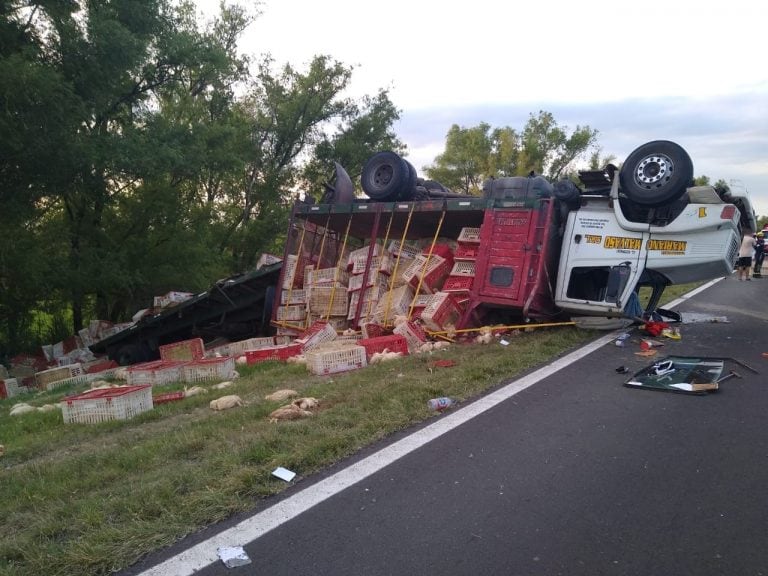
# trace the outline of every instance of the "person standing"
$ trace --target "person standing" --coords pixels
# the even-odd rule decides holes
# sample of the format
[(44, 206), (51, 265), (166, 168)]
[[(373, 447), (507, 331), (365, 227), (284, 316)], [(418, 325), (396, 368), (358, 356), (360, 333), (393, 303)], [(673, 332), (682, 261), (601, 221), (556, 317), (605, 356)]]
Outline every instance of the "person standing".
[(756, 241), (751, 231), (747, 230), (744, 233), (738, 255), (737, 266), (740, 281), (751, 280), (750, 274), (752, 263), (752, 258)]
[(754, 261), (753, 277), (760, 278), (762, 277), (761, 272), (764, 256), (764, 233), (761, 231), (755, 235)]

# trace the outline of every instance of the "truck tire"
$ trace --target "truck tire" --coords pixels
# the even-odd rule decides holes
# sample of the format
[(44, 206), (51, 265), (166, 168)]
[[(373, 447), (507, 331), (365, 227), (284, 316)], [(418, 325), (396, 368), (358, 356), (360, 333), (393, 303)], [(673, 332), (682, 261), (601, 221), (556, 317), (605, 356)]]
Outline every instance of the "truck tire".
[(567, 179), (563, 179), (556, 182), (553, 186), (553, 194), (555, 198), (569, 205), (577, 204), (580, 197), (580, 190), (573, 182)]
[(406, 162), (394, 152), (384, 151), (373, 155), (366, 163), (362, 171), (361, 182), (364, 192), (372, 199), (378, 201), (395, 201), (403, 189), (407, 186), (410, 179), (410, 170)]
[(685, 150), (674, 142), (660, 140), (646, 143), (633, 151), (627, 158), (620, 171), (620, 183), (622, 191), (631, 202), (644, 207), (658, 207), (673, 202), (683, 195), (687, 187), (693, 182), (693, 165), (691, 159)]
[(408, 161), (403, 159), (409, 170), (409, 174), (406, 182), (403, 188), (401, 188), (398, 198), (399, 200), (408, 201), (413, 199), (416, 191), (417, 175), (416, 168)]

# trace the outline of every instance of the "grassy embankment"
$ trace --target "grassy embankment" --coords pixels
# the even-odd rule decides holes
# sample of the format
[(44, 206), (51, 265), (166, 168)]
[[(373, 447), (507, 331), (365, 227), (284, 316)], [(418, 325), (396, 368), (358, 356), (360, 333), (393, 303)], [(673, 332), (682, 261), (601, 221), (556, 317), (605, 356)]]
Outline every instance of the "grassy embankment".
[[(309, 375), (304, 366), (269, 363), (244, 367), (232, 388), (161, 405), (133, 419), (95, 424), (64, 424), (60, 410), (9, 417), (10, 407), (21, 399), (39, 407), (80, 391), (83, 387), (39, 393), (0, 401), (0, 442), (7, 451), (0, 461), (0, 573), (19, 576), (103, 574), (128, 566), (147, 553), (167, 546), (187, 534), (252, 507), (256, 500), (285, 489), (285, 483), (270, 474), (279, 465), (299, 473), (296, 482), (389, 435), (435, 416), (427, 410), (427, 399), (446, 395), (463, 401), (479, 395), (599, 335), (569, 326), (517, 332), (507, 337), (511, 345), (458, 344), (433, 354), (417, 355), (351, 372), (325, 377)], [(270, 423), (267, 415), (281, 404), (263, 400), (266, 394), (285, 387), (322, 400), (315, 417), (293, 422)], [(208, 401), (224, 394), (238, 394), (247, 405), (224, 412), (210, 411)], [(452, 359), (454, 367), (437, 369), (430, 364), (436, 359)], [(664, 297), (667, 302), (692, 287), (675, 287)], [(182, 389), (182, 384), (164, 386), (155, 393)]]

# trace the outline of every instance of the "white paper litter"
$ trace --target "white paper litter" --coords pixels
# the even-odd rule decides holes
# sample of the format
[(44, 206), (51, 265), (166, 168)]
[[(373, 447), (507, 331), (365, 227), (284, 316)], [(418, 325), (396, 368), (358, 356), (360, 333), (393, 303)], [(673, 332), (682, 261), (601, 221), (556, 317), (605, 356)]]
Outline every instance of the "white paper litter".
[(251, 563), (250, 559), (247, 555), (242, 547), (219, 547), (217, 550), (219, 557), (225, 565), (226, 567), (231, 568), (246, 565)]
[(500, 344), (505, 346), (509, 345), (509, 341), (505, 340), (506, 339), (501, 339), (499, 342)]
[(289, 483), (296, 475), (296, 473), (289, 470), (283, 467), (277, 467), (271, 474)]

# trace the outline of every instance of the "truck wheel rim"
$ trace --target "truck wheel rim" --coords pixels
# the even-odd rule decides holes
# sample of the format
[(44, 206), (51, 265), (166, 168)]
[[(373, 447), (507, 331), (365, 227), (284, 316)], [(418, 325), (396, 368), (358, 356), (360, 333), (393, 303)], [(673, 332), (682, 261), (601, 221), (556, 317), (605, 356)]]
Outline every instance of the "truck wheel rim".
[(386, 187), (392, 179), (393, 175), (393, 171), (391, 166), (383, 166), (376, 170), (374, 176), (374, 180), (377, 185), (381, 187)]
[(638, 184), (648, 188), (661, 185), (665, 181), (670, 178), (674, 169), (674, 165), (670, 158), (664, 155), (652, 155), (641, 160), (637, 166), (635, 173), (635, 177)]

